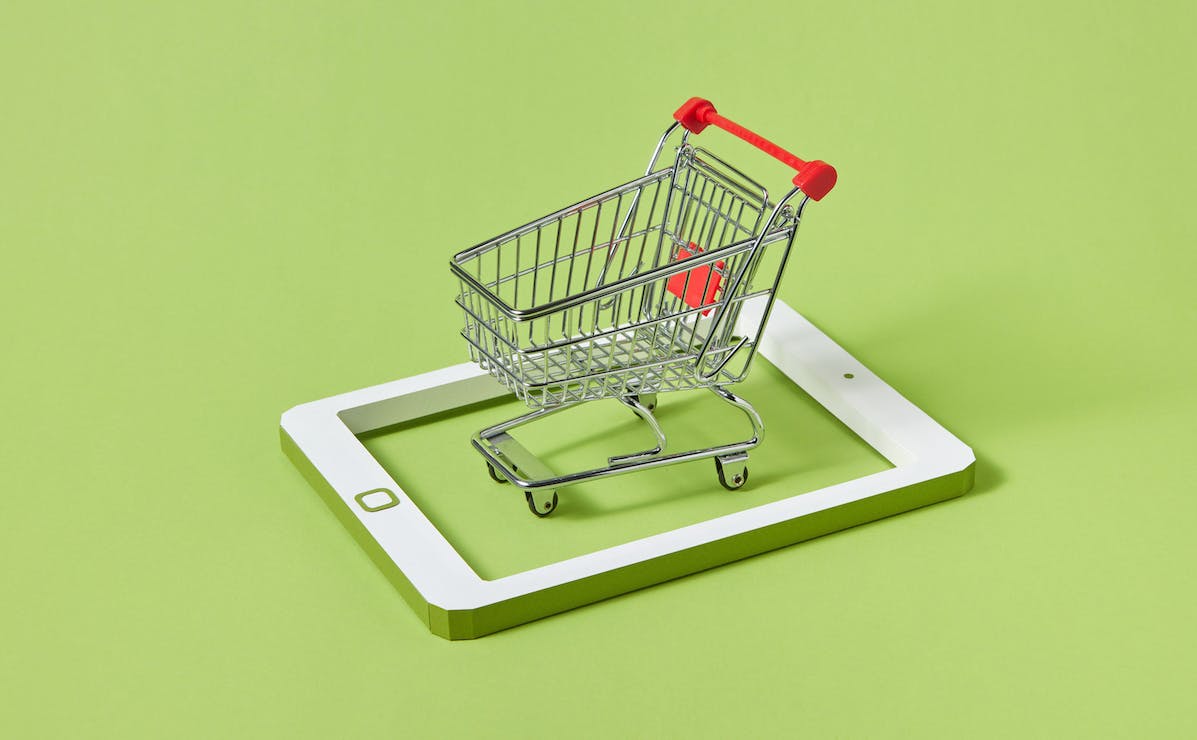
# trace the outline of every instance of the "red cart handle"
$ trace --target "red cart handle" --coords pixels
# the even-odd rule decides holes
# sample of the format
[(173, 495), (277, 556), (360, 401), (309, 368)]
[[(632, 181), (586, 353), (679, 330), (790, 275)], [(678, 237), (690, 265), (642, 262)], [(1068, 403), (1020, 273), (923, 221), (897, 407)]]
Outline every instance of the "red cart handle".
[(747, 142), (796, 170), (798, 174), (793, 178), (793, 184), (816, 201), (821, 200), (835, 185), (838, 176), (834, 167), (820, 160), (805, 161), (767, 139), (719, 114), (709, 100), (693, 96), (674, 113), (674, 118), (691, 133), (698, 134), (709, 124), (713, 124)]

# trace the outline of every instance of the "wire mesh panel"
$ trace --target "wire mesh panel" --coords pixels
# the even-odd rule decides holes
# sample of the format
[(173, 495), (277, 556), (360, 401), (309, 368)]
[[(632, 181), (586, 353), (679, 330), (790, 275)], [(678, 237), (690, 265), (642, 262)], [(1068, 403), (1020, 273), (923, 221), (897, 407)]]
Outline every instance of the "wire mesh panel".
[[(710, 153), (687, 145), (680, 147), (674, 164), (533, 222), (456, 255), (452, 266), (460, 281), (458, 303), (463, 310), (471, 357), (533, 408), (615, 396), (686, 389), (738, 380), (746, 370), (729, 371), (725, 361), (745, 344), (732, 334), (742, 301), (773, 289), (754, 291), (751, 284), (766, 250), (753, 248), (771, 206), (765, 189)], [(774, 222), (762, 245), (792, 241), (797, 221), (789, 212)]]

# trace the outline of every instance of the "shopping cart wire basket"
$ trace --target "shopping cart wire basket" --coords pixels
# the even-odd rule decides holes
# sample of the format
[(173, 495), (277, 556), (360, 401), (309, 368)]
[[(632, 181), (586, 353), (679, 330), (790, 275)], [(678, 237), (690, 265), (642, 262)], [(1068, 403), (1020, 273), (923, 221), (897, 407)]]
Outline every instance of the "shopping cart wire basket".
[[(457, 302), (465, 315), (463, 332), (473, 360), (527, 404), (531, 412), (476, 433), (472, 440), (495, 480), (519, 486), (531, 511), (542, 518), (558, 508), (558, 489), (579, 481), (697, 459), (714, 458), (720, 483), (733, 490), (747, 482), (747, 452), (760, 443), (764, 425), (753, 406), (727, 389), (745, 378), (766, 323), (806, 204), (827, 195), (837, 181), (834, 168), (822, 161), (805, 161), (718, 113), (709, 101), (693, 97), (681, 107), (654, 149), (645, 175), (455, 254), (450, 267), (461, 283)], [(583, 402), (613, 398), (645, 421), (657, 440), (654, 448), (610, 457), (602, 467), (563, 475), (552, 471), (508, 434), (515, 428)], [(654, 414), (658, 393), (705, 388), (746, 415), (753, 430), (747, 439), (701, 449), (666, 452), (666, 436)], [(691, 140), (711, 124), (748, 142), (796, 170), (791, 191), (775, 203), (762, 185)], [(747, 330), (737, 322), (748, 301), (762, 302), (761, 318)], [(680, 128), (674, 162), (656, 170), (662, 151)]]

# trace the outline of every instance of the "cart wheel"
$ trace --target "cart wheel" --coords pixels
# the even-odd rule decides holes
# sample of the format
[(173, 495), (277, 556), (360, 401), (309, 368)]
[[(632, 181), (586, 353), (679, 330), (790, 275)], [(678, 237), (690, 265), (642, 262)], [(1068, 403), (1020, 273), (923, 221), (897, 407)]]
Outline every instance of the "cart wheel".
[(490, 477), (495, 481), (501, 484), (510, 482), (506, 478), (498, 474), (493, 465), (488, 462), (487, 465), (487, 469)]
[(538, 509), (535, 499), (531, 491), (526, 491), (525, 494), (528, 506), (531, 512), (540, 518), (544, 518), (548, 516), (556, 510), (558, 506), (558, 494), (554, 491), (550, 502), (546, 502), (544, 511), (543, 512)]
[(745, 485), (749, 476), (749, 469), (744, 461), (729, 462), (726, 466), (718, 457), (715, 460), (719, 480), (722, 486), (729, 490), (737, 490)]

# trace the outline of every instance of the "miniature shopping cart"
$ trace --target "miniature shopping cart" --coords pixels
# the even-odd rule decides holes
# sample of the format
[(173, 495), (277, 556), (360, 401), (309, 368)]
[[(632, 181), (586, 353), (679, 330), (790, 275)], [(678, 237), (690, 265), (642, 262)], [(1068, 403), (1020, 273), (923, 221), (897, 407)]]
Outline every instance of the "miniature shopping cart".
[[(471, 358), (527, 404), (531, 412), (476, 433), (471, 442), (484, 458), (492, 478), (521, 488), (531, 511), (542, 518), (558, 508), (558, 489), (584, 480), (712, 457), (722, 486), (736, 490), (748, 480), (747, 452), (760, 443), (764, 425), (753, 406), (727, 389), (745, 377), (766, 323), (805, 205), (821, 199), (836, 183), (835, 169), (820, 160), (807, 162), (718, 114), (710, 101), (692, 97), (674, 115), (675, 120), (658, 141), (645, 175), (456, 254), (450, 266), (461, 282), (457, 302), (463, 311)], [(650, 449), (610, 457), (602, 468), (557, 475), (508, 434), (515, 428), (585, 402), (610, 398), (629, 408), (650, 427), (657, 443)], [(658, 393), (704, 388), (743, 412), (752, 427), (748, 439), (700, 449), (667, 452), (665, 434), (654, 414)], [(764, 187), (689, 139), (713, 123), (798, 170), (791, 191), (774, 204)], [(680, 126), (683, 130), (671, 165), (654, 170), (663, 148)], [(743, 308), (757, 302), (755, 325), (746, 328), (739, 322)]]

